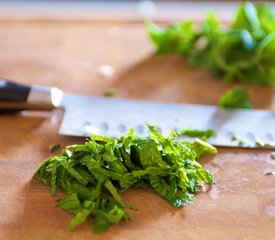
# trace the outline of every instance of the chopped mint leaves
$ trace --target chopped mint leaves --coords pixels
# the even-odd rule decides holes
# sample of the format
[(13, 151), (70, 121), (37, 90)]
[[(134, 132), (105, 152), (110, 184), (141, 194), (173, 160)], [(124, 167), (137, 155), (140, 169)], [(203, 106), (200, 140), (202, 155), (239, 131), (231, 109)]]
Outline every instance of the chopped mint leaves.
[[(74, 215), (69, 224), (69, 228), (74, 228), (89, 219), (93, 218), (93, 232), (106, 232), (111, 224), (117, 224), (121, 221), (131, 219), (125, 209), (137, 209), (136, 207), (125, 202), (120, 194), (132, 187), (139, 188), (150, 187), (174, 207), (182, 207), (187, 203), (193, 203), (195, 196), (200, 190), (200, 185), (205, 183), (210, 184), (215, 184), (214, 176), (196, 161), (204, 154), (217, 154), (216, 148), (203, 141), (213, 135), (213, 130), (202, 131), (192, 130), (173, 131), (167, 138), (161, 135), (156, 127), (147, 124), (150, 133), (146, 138), (135, 134), (132, 128), (129, 133), (119, 138), (112, 138), (93, 134), (84, 144), (65, 146), (60, 155), (54, 156), (43, 162), (33, 177), (41, 182), (50, 185), (52, 195), (56, 194), (57, 190), (63, 191), (66, 195), (58, 201), (58, 206), (64, 210)], [(200, 137), (191, 142), (186, 140), (179, 141), (178, 137), (183, 134), (195, 137)]]

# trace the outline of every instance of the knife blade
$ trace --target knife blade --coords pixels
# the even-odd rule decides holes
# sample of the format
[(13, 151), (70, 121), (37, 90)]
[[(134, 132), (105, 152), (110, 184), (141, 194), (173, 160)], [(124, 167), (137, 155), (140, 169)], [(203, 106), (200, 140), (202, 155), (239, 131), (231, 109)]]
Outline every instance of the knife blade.
[[(275, 148), (275, 113), (263, 110), (225, 110), (215, 106), (185, 104), (161, 102), (154, 102), (139, 100), (121, 99), (101, 97), (84, 96), (70, 93), (63, 93), (60, 89), (37, 86), (29, 86), (13, 83), (9, 81), (3, 80), (0, 83), (0, 108), (27, 109), (43, 109), (64, 108), (65, 112), (59, 131), (61, 135), (89, 137), (92, 134), (99, 134), (116, 137), (126, 133), (130, 128), (134, 128), (137, 134), (144, 135), (148, 133), (146, 126), (147, 123), (157, 126), (162, 134), (167, 135), (174, 129), (184, 129), (188, 128), (205, 130), (210, 128), (216, 131), (216, 135), (208, 141), (215, 146), (241, 147)], [(16, 97), (12, 98), (13, 92), (16, 92)]]

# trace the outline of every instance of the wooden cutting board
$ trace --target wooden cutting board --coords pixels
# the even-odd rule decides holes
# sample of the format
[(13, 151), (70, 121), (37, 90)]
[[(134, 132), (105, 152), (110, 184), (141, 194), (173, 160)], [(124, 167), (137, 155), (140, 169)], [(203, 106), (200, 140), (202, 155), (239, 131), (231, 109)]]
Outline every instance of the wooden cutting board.
[[(87, 222), (71, 232), (66, 227), (71, 216), (57, 207), (55, 201), (63, 194), (59, 193), (57, 197), (51, 197), (48, 187), (31, 179), (42, 160), (51, 156), (48, 147), (54, 143), (59, 143), (63, 146), (82, 141), (78, 139), (60, 136), (57, 133), (63, 113), (61, 109), (50, 112), (26, 112), (0, 116), (0, 239), (133, 239), (259, 239), (275, 239), (275, 175), (265, 175), (266, 169), (275, 169), (275, 160), (271, 160), (271, 151), (265, 150), (232, 149), (220, 148), (217, 156), (203, 158), (201, 163), (215, 175), (218, 184), (207, 191), (197, 195), (195, 204), (176, 210), (151, 190), (132, 190), (122, 195), (125, 201), (139, 207), (139, 211), (128, 211), (133, 220), (114, 226), (105, 234), (94, 234), (90, 229), (91, 223)], [(228, 89), (237, 84), (225, 84), (215, 79), (206, 71), (189, 67), (180, 56), (153, 56), (153, 49), (147, 37), (142, 22), (98, 22), (88, 21), (84, 22), (40, 21), (5, 21), (0, 23), (0, 76), (6, 78), (31, 84), (39, 84), (59, 87), (65, 91), (101, 96), (106, 89), (112, 87), (117, 89), (116, 97), (207, 104), (218, 104), (219, 97)], [(248, 85), (249, 91), (255, 105), (259, 108), (275, 109), (272, 99), (272, 90), (268, 87), (258, 87)], [(110, 65), (114, 71), (112, 75), (98, 69), (105, 64)]]

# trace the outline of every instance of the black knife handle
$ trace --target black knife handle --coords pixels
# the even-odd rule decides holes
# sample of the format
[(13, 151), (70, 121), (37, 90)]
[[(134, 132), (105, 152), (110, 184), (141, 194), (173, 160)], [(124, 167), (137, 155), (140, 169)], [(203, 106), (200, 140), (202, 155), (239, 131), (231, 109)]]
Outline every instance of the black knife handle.
[(62, 97), (62, 93), (59, 89), (55, 88), (41, 86), (35, 85), (28, 85), (16, 83), (5, 79), (0, 79), (0, 109), (3, 113), (3, 110), (7, 111), (14, 110), (49, 110), (58, 107), (57, 103)]
[(9, 81), (8, 80), (0, 79), (0, 101), (9, 101), (26, 102), (30, 91), (31, 90), (31, 86), (21, 84)]

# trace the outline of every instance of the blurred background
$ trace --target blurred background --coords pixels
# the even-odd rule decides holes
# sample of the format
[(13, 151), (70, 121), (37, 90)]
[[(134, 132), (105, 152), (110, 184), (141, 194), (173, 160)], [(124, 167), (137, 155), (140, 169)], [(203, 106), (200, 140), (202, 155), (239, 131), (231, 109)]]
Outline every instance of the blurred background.
[[(229, 84), (219, 81), (206, 70), (192, 67), (180, 56), (171, 55), (163, 56), (155, 55), (155, 49), (147, 34), (144, 24), (144, 19), (152, 19), (158, 24), (163, 26), (186, 19), (192, 19), (198, 27), (205, 18), (207, 10), (212, 10), (224, 26), (232, 20), (241, 1), (152, 1), (148, 0), (134, 1), (50, 1), (10, 0), (0, 2), (0, 77), (14, 80), (14, 81), (51, 86), (56, 86), (66, 91), (92, 95), (103, 95), (110, 89), (116, 89), (115, 97), (206, 104), (218, 105), (220, 96), (236, 85), (235, 81)], [(272, 93), (270, 86), (255, 86), (251, 84), (246, 84), (255, 106), (261, 108), (270, 108)], [(275, 4), (269, 2), (274, 10)], [(211, 88), (211, 98), (208, 92)]]
[[(137, 19), (145, 17), (151, 17), (160, 20), (175, 20), (187, 18), (202, 18), (202, 12), (208, 9), (214, 10), (219, 18), (220, 16), (225, 20), (229, 20), (233, 15), (235, 10), (241, 1), (176, 1), (167, 1), (157, 0), (153, 1), (149, 0), (130, 0), (126, 1), (112, 0), (103, 1), (85, 0), (47, 0), (49, 1), (41, 0), (37, 1), (23, 0), (11, 0), (7, 1), (0, 1), (0, 18), (10, 18), (11, 14), (17, 16), (17, 18), (39, 18), (43, 19), (55, 17), (60, 19), (75, 18), (83, 20), (91, 19), (92, 18), (105, 19), (105, 20), (114, 18), (119, 19)], [(30, 12), (32, 12), (32, 16), (28, 16)], [(254, 2), (262, 2), (260, 1), (251, 1)], [(101, 16), (103, 12), (105, 16)], [(274, 8), (274, 3), (271, 3)]]

